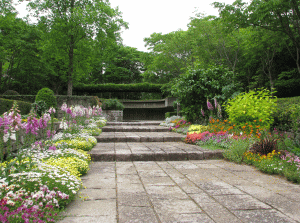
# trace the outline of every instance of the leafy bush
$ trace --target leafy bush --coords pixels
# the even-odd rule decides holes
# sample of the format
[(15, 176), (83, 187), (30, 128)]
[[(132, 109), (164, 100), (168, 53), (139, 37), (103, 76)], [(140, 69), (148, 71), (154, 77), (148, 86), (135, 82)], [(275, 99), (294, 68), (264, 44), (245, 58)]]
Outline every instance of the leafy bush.
[(261, 121), (260, 126), (258, 126), (269, 130), (271, 123), (272, 125), (273, 119), (272, 114), (276, 111), (277, 103), (276, 105), (277, 99), (276, 97), (272, 97), (270, 91), (265, 89), (254, 91), (252, 90), (247, 93), (241, 93), (236, 97), (232, 99), (228, 100), (227, 104), (225, 108), (231, 122), (236, 124), (241, 127), (246, 125), (246, 123), (256, 127), (257, 121)]
[(125, 107), (124, 106), (118, 99), (106, 99), (102, 102), (102, 106), (103, 110), (124, 110)]
[(233, 97), (238, 90), (239, 86), (232, 83), (233, 77), (233, 73), (222, 66), (215, 66), (205, 69), (198, 65), (195, 65), (195, 67), (191, 67), (186, 73), (187, 74), (182, 75), (171, 83), (170, 83), (168, 91), (170, 91), (171, 95), (177, 97), (181, 108), (181, 112), (185, 113), (188, 120), (193, 122), (204, 119), (209, 117), (207, 113), (205, 118), (201, 113), (201, 108), (207, 107), (206, 106), (207, 99), (212, 100), (210, 99), (216, 98), (219, 102), (221, 104), (229, 98)]
[(37, 93), (36, 97), (35, 102), (44, 101), (46, 103), (47, 107), (48, 110), (51, 107), (57, 108), (57, 103), (55, 95), (54, 97), (54, 93), (51, 89), (47, 88), (44, 88), (42, 89)]
[(8, 90), (4, 92), (3, 95), (18, 95), (20, 94), (16, 91), (12, 90)]
[(251, 140), (247, 138), (248, 139), (236, 139), (238, 140), (233, 139), (229, 148), (230, 149), (225, 150), (223, 154), (224, 158), (237, 163), (241, 163), (242, 162), (244, 157), (244, 153), (248, 150), (250, 143), (251, 145)]
[(299, 124), (299, 120), (298, 119), (300, 111), (300, 97), (294, 97), (290, 98), (278, 98), (277, 106), (277, 110), (276, 111), (272, 116), (273, 116), (274, 120), (273, 124), (271, 126), (271, 130), (275, 128), (280, 131), (291, 131), (292, 129), (297, 130), (297, 124)]
[(36, 113), (39, 117), (48, 110), (45, 101), (38, 101), (32, 104), (32, 108)]

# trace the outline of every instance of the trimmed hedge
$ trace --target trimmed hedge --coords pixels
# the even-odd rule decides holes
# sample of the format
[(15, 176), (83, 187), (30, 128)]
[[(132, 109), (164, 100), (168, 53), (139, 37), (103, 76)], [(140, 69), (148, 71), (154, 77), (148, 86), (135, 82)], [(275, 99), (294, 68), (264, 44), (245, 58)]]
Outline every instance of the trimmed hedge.
[[(0, 115), (1, 115), (5, 112), (9, 111), (12, 108), (14, 100), (11, 100), (0, 98)], [(31, 107), (31, 103), (26, 102), (22, 101), (17, 101), (18, 107), (20, 111), (21, 115), (25, 115), (29, 113), (30, 113)]]
[(91, 95), (95, 95), (95, 93), (104, 92), (161, 92), (161, 87), (164, 85), (160, 84), (143, 83), (129, 84), (115, 84), (109, 83), (111, 84), (78, 84), (73, 88), (74, 92), (79, 93), (86, 93)]

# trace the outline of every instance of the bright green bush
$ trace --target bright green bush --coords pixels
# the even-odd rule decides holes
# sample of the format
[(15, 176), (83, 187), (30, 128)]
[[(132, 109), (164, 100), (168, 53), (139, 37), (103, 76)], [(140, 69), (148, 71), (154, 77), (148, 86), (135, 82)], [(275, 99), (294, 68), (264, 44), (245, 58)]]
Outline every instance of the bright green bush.
[(273, 121), (274, 121), (272, 115), (276, 110), (277, 106), (277, 97), (272, 97), (270, 91), (265, 89), (259, 89), (261, 90), (254, 91), (252, 90), (247, 93), (242, 93), (232, 99), (228, 100), (227, 105), (226, 103), (225, 109), (228, 115), (229, 120), (237, 125), (241, 127), (246, 125), (251, 125), (256, 126), (259, 120), (261, 120), (259, 123), (261, 128), (269, 129)]
[(51, 107), (57, 108), (57, 103), (55, 95), (54, 97), (54, 93), (51, 89), (47, 88), (44, 88), (42, 89), (37, 93), (36, 97), (35, 102), (44, 101), (46, 103), (48, 110)]

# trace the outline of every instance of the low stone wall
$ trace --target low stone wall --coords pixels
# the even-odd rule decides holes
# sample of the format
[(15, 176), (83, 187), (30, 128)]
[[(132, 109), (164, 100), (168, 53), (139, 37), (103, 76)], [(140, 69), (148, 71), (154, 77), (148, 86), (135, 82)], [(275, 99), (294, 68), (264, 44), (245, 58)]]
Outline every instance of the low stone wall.
[(102, 113), (104, 117), (105, 117), (107, 121), (112, 122), (122, 122), (123, 120), (123, 111), (121, 110), (103, 110)]

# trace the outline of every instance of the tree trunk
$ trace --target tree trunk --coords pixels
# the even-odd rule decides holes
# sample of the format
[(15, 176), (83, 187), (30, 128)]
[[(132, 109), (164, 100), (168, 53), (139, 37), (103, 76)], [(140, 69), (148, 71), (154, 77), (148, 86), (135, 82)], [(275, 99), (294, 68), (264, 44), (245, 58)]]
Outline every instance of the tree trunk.
[(74, 45), (73, 41), (74, 37), (72, 35), (71, 37), (69, 53), (69, 61), (68, 78), (68, 89), (67, 94), (68, 96), (72, 96), (73, 80), (73, 65), (74, 49)]
[[(69, 61), (68, 74), (68, 87), (67, 94), (68, 96), (72, 96), (73, 82), (73, 67), (74, 49), (75, 40), (74, 42), (74, 36), (72, 33), (70, 36), (69, 57)], [(72, 24), (72, 17), (74, 6), (75, 0), (71, 0), (70, 11), (71, 14), (69, 23), (70, 21)], [(71, 28), (71, 32), (73, 28), (73, 25), (71, 25), (70, 30)]]

